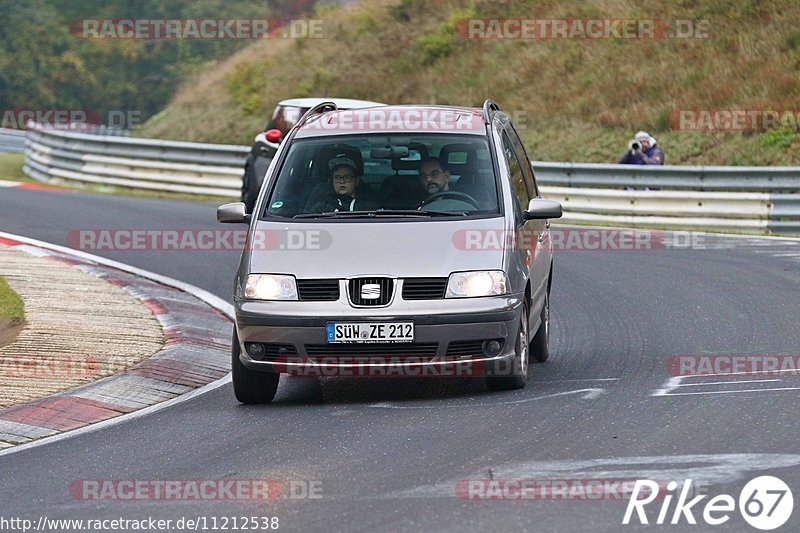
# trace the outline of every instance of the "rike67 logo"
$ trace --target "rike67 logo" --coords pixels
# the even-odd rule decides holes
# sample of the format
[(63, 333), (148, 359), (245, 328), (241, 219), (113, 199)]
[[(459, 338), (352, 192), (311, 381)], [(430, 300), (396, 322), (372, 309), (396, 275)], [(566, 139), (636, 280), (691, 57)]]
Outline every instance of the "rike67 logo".
[[(737, 507), (737, 502), (732, 495), (723, 494), (712, 497), (703, 506), (699, 505), (708, 495), (702, 494), (689, 499), (692, 489), (692, 479), (686, 479), (678, 494), (678, 483), (674, 481), (668, 483), (664, 492), (660, 491), (660, 484), (651, 480), (637, 480), (630, 497), (623, 519), (622, 524), (636, 523), (634, 515), (640, 524), (649, 525), (652, 515), (649, 519), (644, 507), (657, 500), (662, 503), (654, 524), (661, 525), (668, 523), (675, 525), (683, 522), (697, 526), (696, 512), (707, 525), (716, 526), (728, 522)], [(740, 492), (738, 499), (738, 510), (744, 520), (751, 526), (760, 530), (773, 530), (785, 524), (791, 516), (793, 508), (793, 496), (791, 490), (781, 479), (771, 476), (760, 476), (749, 481)], [(673, 509), (672, 502), (676, 495), (677, 500)]]

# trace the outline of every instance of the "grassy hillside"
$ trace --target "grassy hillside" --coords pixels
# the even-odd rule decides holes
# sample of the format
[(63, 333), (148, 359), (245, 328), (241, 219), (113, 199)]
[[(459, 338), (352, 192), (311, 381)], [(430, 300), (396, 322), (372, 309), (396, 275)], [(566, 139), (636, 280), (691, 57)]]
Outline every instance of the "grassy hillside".
[[(267, 3), (250, 0), (175, 0), (167, 3), (162, 0), (29, 0), (0, 0), (0, 110), (25, 109), (78, 109), (88, 111), (91, 119), (107, 125), (110, 111), (137, 111), (142, 118), (148, 118), (167, 104), (175, 91), (177, 84), (208, 67), (209, 61), (229, 56), (248, 43), (242, 40), (167, 39), (163, 40), (82, 38), (82, 19), (147, 19), (218, 18), (222, 12), (226, 18), (297, 17), (312, 5), (314, 0), (271, 0)], [(17, 122), (4, 118), (4, 127), (18, 127)]]
[[(675, 131), (668, 125), (669, 112), (679, 109), (800, 109), (800, 7), (795, 0), (706, 0), (673, 2), (605, 0), (381, 0), (338, 8), (318, 8), (317, 17), (324, 20), (324, 39), (273, 40), (254, 43), (199, 75), (178, 92), (172, 103), (145, 125), (139, 135), (186, 140), (247, 144), (264, 125), (276, 102), (287, 97), (331, 95), (376, 100), (392, 103), (433, 103), (479, 105), (489, 96), (514, 115), (535, 160), (614, 162), (636, 130), (645, 129), (657, 138), (669, 164), (764, 165), (800, 164), (800, 135), (793, 131), (707, 133)], [(500, 18), (644, 18), (709, 20), (709, 39), (547, 41), (465, 40), (458, 37), (456, 21), (471, 17)]]

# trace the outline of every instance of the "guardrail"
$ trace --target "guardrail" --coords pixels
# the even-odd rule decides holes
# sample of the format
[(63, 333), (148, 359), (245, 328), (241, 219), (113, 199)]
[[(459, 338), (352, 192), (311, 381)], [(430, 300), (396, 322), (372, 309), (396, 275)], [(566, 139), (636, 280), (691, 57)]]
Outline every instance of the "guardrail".
[[(534, 162), (533, 166), (544, 196), (562, 202), (565, 212), (562, 222), (673, 229), (689, 229), (760, 234), (800, 234), (800, 167), (732, 167), (666, 166), (652, 167), (631, 165)], [(25, 174), (45, 182), (52, 178), (89, 183), (99, 183), (133, 188), (239, 198), (244, 161), (251, 147), (94, 135), (49, 129), (28, 130), (25, 152)]]
[(565, 209), (564, 221), (633, 227), (660, 227), (668, 229), (691, 229), (772, 235), (800, 234), (800, 167), (649, 166), (604, 164), (535, 162), (533, 166), (545, 197), (563, 202)]
[(24, 173), (36, 180), (47, 181), (52, 178), (87, 183), (103, 184), (142, 189), (235, 198), (239, 197), (245, 157), (249, 151), (249, 147), (105, 136), (43, 128), (28, 129), (26, 144)]
[(0, 152), (6, 153), (11, 152), (23, 152), (25, 144), (25, 131), (2, 128), (0, 128)]

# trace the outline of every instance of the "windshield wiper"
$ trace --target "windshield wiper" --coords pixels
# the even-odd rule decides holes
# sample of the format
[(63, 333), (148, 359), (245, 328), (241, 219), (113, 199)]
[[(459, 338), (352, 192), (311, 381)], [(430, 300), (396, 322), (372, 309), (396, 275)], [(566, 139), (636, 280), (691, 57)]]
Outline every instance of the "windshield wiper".
[(295, 215), (294, 218), (322, 218), (355, 217), (374, 217), (375, 215), (373, 211), (333, 211), (335, 212), (313, 213), (308, 213)]
[(448, 212), (440, 212), (416, 209), (412, 210), (394, 209), (380, 209), (375, 211), (373, 211), (379, 215), (396, 216), (410, 215), (408, 216), (430, 216), (432, 217), (439, 216), (462, 215), (464, 213), (458, 212), (454, 213)]
[(390, 210), (382, 209), (377, 210), (363, 211), (341, 211), (321, 213), (308, 213), (295, 215), (294, 218), (371, 218), (384, 216), (391, 217), (406, 217), (404, 216), (417, 217), (458, 216), (463, 216), (468, 213), (462, 212), (451, 213), (420, 210), (406, 210), (394, 209)]

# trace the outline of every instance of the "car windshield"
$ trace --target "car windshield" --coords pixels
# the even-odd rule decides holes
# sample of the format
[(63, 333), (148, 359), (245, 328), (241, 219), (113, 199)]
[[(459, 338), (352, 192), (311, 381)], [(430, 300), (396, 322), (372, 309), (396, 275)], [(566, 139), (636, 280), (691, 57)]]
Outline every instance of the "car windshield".
[(497, 187), (487, 141), (484, 137), (464, 134), (382, 135), (372, 134), (305, 139), (293, 142), (277, 177), (271, 186), (263, 215), (310, 219), (389, 217), (443, 218), (499, 214)]

